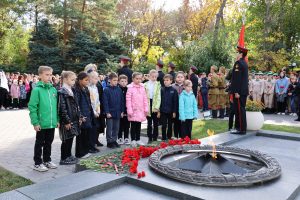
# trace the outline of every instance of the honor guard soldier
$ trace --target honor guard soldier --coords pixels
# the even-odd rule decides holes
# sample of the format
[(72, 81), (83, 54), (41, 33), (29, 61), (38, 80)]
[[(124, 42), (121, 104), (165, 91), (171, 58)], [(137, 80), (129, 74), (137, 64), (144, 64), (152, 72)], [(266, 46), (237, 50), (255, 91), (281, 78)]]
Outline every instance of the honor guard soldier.
[(176, 75), (175, 70), (175, 64), (171, 62), (169, 62), (168, 65), (168, 74), (169, 74), (173, 77), (172, 84), (173, 82), (174, 84)]
[(218, 107), (219, 103), (218, 104), (219, 92), (219, 76), (216, 74), (217, 68), (216, 66), (211, 66), (210, 71), (211, 74), (208, 79), (209, 79), (208, 86), (209, 84), (208, 101), (210, 106), (212, 110), (212, 118), (217, 118)]
[(199, 80), (198, 76), (194, 73), (198, 70), (197, 67), (193, 66), (191, 66), (190, 69), (189, 73), (190, 77), (190, 79), (193, 85), (192, 88), (194, 94), (196, 99), (197, 99), (197, 95)]
[(163, 79), (165, 75), (162, 70), (164, 65), (163, 61), (159, 59), (158, 61), (157, 59), (156, 69), (158, 72), (157, 82), (158, 81), (159, 81), (161, 85), (161, 87), (164, 87), (164, 81)]
[(129, 68), (128, 63), (128, 62), (132, 60), (129, 57), (125, 56), (121, 56), (119, 57), (120, 59), (120, 66), (121, 68), (117, 70), (118, 76), (122, 75), (126, 75), (128, 79), (128, 83), (129, 85), (132, 81), (132, 77), (133, 71)]
[(247, 97), (249, 93), (248, 82), (248, 65), (245, 59), (247, 55), (248, 50), (244, 47), (238, 46), (237, 49), (238, 54), (237, 55), (236, 61), (234, 65), (231, 82), (231, 92), (233, 95), (233, 103), (235, 114), (236, 120), (237, 118), (238, 128), (235, 132), (231, 132), (231, 133), (238, 134), (246, 134), (247, 125), (246, 118), (246, 111), (245, 109)]

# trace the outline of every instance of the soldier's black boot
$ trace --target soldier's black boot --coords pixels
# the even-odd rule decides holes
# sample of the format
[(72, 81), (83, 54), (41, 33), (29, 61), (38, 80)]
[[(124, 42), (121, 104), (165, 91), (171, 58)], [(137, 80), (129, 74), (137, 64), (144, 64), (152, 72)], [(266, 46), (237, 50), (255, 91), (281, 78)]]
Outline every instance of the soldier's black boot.
[(225, 119), (224, 118), (225, 109), (221, 109), (219, 110), (220, 112), (219, 118), (221, 119)]
[(218, 111), (216, 110), (212, 110), (212, 118), (217, 118), (217, 115)]

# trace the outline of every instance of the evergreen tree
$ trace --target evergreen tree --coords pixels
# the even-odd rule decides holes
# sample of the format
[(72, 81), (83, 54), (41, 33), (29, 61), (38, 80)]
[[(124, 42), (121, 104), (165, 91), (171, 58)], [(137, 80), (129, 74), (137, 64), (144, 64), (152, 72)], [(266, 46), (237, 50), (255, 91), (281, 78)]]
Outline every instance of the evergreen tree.
[(126, 49), (120, 40), (116, 39), (112, 39), (108, 37), (106, 33), (102, 32), (99, 35), (99, 41), (97, 44), (97, 48), (103, 50), (106, 54), (110, 55), (110, 59), (116, 60), (120, 55), (125, 54)]
[(28, 55), (28, 70), (34, 73), (36, 73), (39, 66), (44, 65), (46, 65), (52, 67), (54, 71), (54, 73), (60, 73), (62, 70), (62, 60), (61, 51), (59, 47), (58, 46), (58, 37), (56, 33), (49, 23), (48, 20), (44, 19), (39, 22), (36, 28), (36, 31), (32, 33), (32, 37), (29, 42), (29, 49), (30, 51)]
[(94, 40), (88, 35), (84, 32), (78, 30), (75, 34), (74, 38), (70, 40), (70, 42), (66, 57), (67, 61), (66, 61), (68, 70), (72, 70), (77, 71), (77, 72), (82, 71), (85, 66), (90, 63), (100, 64), (106, 61), (106, 59), (108, 56), (103, 50), (99, 49), (96, 48), (96, 44)]

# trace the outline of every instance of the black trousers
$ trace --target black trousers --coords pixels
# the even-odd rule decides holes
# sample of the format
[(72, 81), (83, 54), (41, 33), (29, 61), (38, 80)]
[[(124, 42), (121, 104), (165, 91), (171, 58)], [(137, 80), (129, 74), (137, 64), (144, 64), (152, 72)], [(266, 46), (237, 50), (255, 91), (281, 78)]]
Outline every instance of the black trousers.
[(61, 147), (61, 160), (64, 160), (72, 155), (71, 150), (72, 150), (73, 138), (69, 138), (71, 139), (68, 139), (62, 142)]
[(240, 96), (240, 98), (234, 98), (233, 100), (233, 104), (235, 112), (236, 121), (238, 129), (236, 130), (245, 132), (247, 129), (246, 112), (245, 108), (246, 104), (247, 96)]
[(94, 150), (98, 139), (97, 129), (97, 125), (93, 125), (93, 126), (89, 132), (89, 145), (90, 143), (89, 149)]
[(17, 98), (13, 98), (12, 103), (12, 107), (15, 108), (19, 108), (19, 99)]
[(87, 129), (83, 129), (82, 127), (81, 132), (76, 138), (75, 156), (78, 158), (80, 158), (87, 154), (89, 150), (90, 145), (89, 141), (90, 135), (89, 137), (91, 130), (92, 132), (92, 128)]
[[(44, 162), (50, 162), (51, 160), (51, 146), (54, 139), (54, 135), (55, 129), (53, 128), (51, 129), (41, 129), (41, 131), (36, 132), (36, 139), (34, 149), (34, 159), (35, 165), (38, 165), (43, 163)], [(42, 155), (43, 153), (43, 157), (42, 159)]]
[(185, 138), (187, 135), (190, 139), (191, 137), (192, 127), (193, 119), (186, 119), (183, 123), (182, 121), (181, 130), (182, 138)]
[[(171, 139), (172, 135), (172, 123), (173, 121), (172, 117), (172, 113), (161, 113), (162, 130), (162, 140)], [(166, 128), (167, 130), (167, 136), (166, 133)]]
[(129, 134), (130, 123), (129, 122), (127, 116), (122, 117), (124, 118), (120, 118), (120, 123), (118, 135), (118, 138), (123, 138), (123, 132), (124, 134), (124, 139), (127, 138), (128, 138)]
[(177, 118), (173, 119), (174, 127), (174, 137), (178, 138), (182, 138), (181, 133), (181, 120), (179, 120), (179, 113), (176, 113), (176, 117)]
[(285, 97), (284, 102), (277, 102), (277, 108), (278, 112), (283, 113), (285, 113), (286, 105), (286, 99)]
[(27, 107), (26, 104), (27, 106), (26, 102), (26, 99), (19, 99), (19, 108), (22, 108)]
[[(157, 113), (151, 113), (151, 117), (147, 116), (147, 135), (149, 139), (149, 141), (156, 140), (157, 140), (158, 134), (158, 124), (159, 126), (158, 122)], [(152, 99), (150, 99), (150, 110), (152, 110)], [(152, 126), (153, 124), (153, 128)]]
[[(235, 114), (234, 106), (233, 103), (230, 102), (229, 118), (228, 129), (232, 129), (233, 127), (233, 122)], [(235, 118), (235, 122), (234, 126), (237, 131), (239, 128), (239, 124), (237, 120), (237, 118)]]
[(0, 88), (0, 109), (3, 105), (3, 107), (6, 107), (6, 104), (8, 92), (7, 90), (1, 87)]
[(139, 141), (140, 140), (141, 126), (141, 122), (136, 122), (132, 121), (131, 124), (130, 132), (131, 136), (131, 140)]

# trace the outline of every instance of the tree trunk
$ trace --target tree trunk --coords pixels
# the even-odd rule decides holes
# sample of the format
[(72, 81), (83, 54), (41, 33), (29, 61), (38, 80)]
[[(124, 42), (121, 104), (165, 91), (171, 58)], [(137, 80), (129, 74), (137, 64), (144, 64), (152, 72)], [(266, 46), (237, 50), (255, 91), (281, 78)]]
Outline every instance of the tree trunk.
[(63, 38), (64, 50), (67, 42), (68, 36), (68, 29), (67, 14), (67, 0), (64, 0), (63, 7), (63, 25), (64, 23), (63, 28)]
[(79, 22), (80, 26), (80, 30), (83, 30), (83, 16), (85, 11), (86, 1), (87, 0), (83, 0), (82, 8), (81, 12), (80, 23)]
[[(266, 39), (269, 36), (271, 24), (271, 16), (270, 12), (271, 8), (271, 0), (265, 0), (266, 8), (266, 10), (264, 22), (264, 38)], [(265, 39), (264, 45), (264, 48), (266, 51), (267, 47), (267, 42)]]
[(38, 6), (36, 2), (35, 7), (35, 32), (37, 32), (38, 18)]
[(214, 33), (214, 42), (218, 39), (218, 35), (220, 26), (220, 22), (222, 18), (223, 19), (224, 8), (225, 8), (227, 0), (222, 0), (222, 1), (219, 11), (216, 16), (216, 21)]

